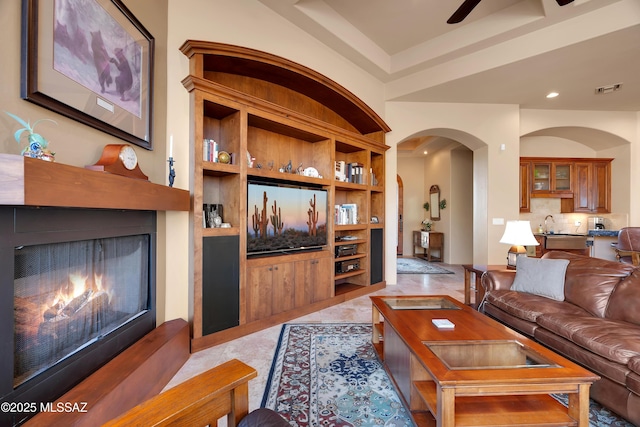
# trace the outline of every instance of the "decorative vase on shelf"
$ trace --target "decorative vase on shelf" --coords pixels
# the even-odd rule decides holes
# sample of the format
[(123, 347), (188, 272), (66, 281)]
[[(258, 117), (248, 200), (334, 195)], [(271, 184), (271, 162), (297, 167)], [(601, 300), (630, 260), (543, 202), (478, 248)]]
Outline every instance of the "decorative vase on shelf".
[(49, 149), (47, 140), (39, 134), (35, 133), (35, 126), (41, 122), (48, 121), (57, 124), (54, 120), (48, 119), (42, 119), (38, 120), (31, 125), (30, 121), (26, 121), (11, 113), (7, 112), (5, 113), (7, 114), (23, 126), (23, 127), (14, 133), (14, 138), (18, 144), (20, 144), (22, 134), (26, 132), (27, 134), (28, 145), (22, 150), (21, 154), (26, 157), (41, 159), (47, 161), (53, 162), (55, 159), (55, 153)]

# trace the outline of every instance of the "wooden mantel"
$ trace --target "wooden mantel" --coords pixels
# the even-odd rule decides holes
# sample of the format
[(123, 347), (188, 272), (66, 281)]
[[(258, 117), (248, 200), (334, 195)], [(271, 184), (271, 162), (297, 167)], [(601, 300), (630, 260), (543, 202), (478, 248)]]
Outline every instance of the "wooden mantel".
[(177, 189), (145, 181), (82, 168), (9, 154), (0, 154), (0, 205), (35, 206), (140, 210), (169, 211), (167, 210), (190, 211), (190, 193), (186, 190)]

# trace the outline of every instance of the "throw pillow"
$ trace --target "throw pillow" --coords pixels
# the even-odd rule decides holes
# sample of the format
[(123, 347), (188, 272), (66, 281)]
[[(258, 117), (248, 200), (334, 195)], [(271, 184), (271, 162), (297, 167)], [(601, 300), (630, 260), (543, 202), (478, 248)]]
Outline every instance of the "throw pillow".
[(565, 275), (569, 260), (563, 259), (547, 259), (531, 258), (524, 256), (518, 256), (516, 266), (516, 275), (511, 290), (538, 295), (560, 301), (564, 301), (564, 289)]

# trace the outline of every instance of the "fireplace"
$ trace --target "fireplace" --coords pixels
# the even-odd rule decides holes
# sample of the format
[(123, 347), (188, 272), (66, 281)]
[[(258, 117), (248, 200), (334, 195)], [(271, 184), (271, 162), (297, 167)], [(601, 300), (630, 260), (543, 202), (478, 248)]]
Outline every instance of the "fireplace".
[[(34, 404), (37, 411), (60, 396), (155, 327), (155, 277), (156, 213), (152, 211), (56, 208), (9, 207), (0, 207), (0, 339), (3, 344), (0, 354), (0, 402)], [(23, 412), (0, 413), (0, 425), (17, 425), (32, 416), (34, 406), (22, 405)]]

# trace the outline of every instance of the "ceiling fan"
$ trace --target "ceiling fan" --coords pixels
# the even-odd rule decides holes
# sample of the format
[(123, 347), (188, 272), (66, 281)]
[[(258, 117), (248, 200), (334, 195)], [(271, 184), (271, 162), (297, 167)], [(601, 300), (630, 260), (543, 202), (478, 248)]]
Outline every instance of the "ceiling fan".
[[(480, 2), (482, 0), (465, 0), (461, 5), (453, 14), (447, 21), (448, 24), (455, 24), (463, 21)], [(564, 6), (574, 1), (572, 0), (556, 0), (559, 6)]]

